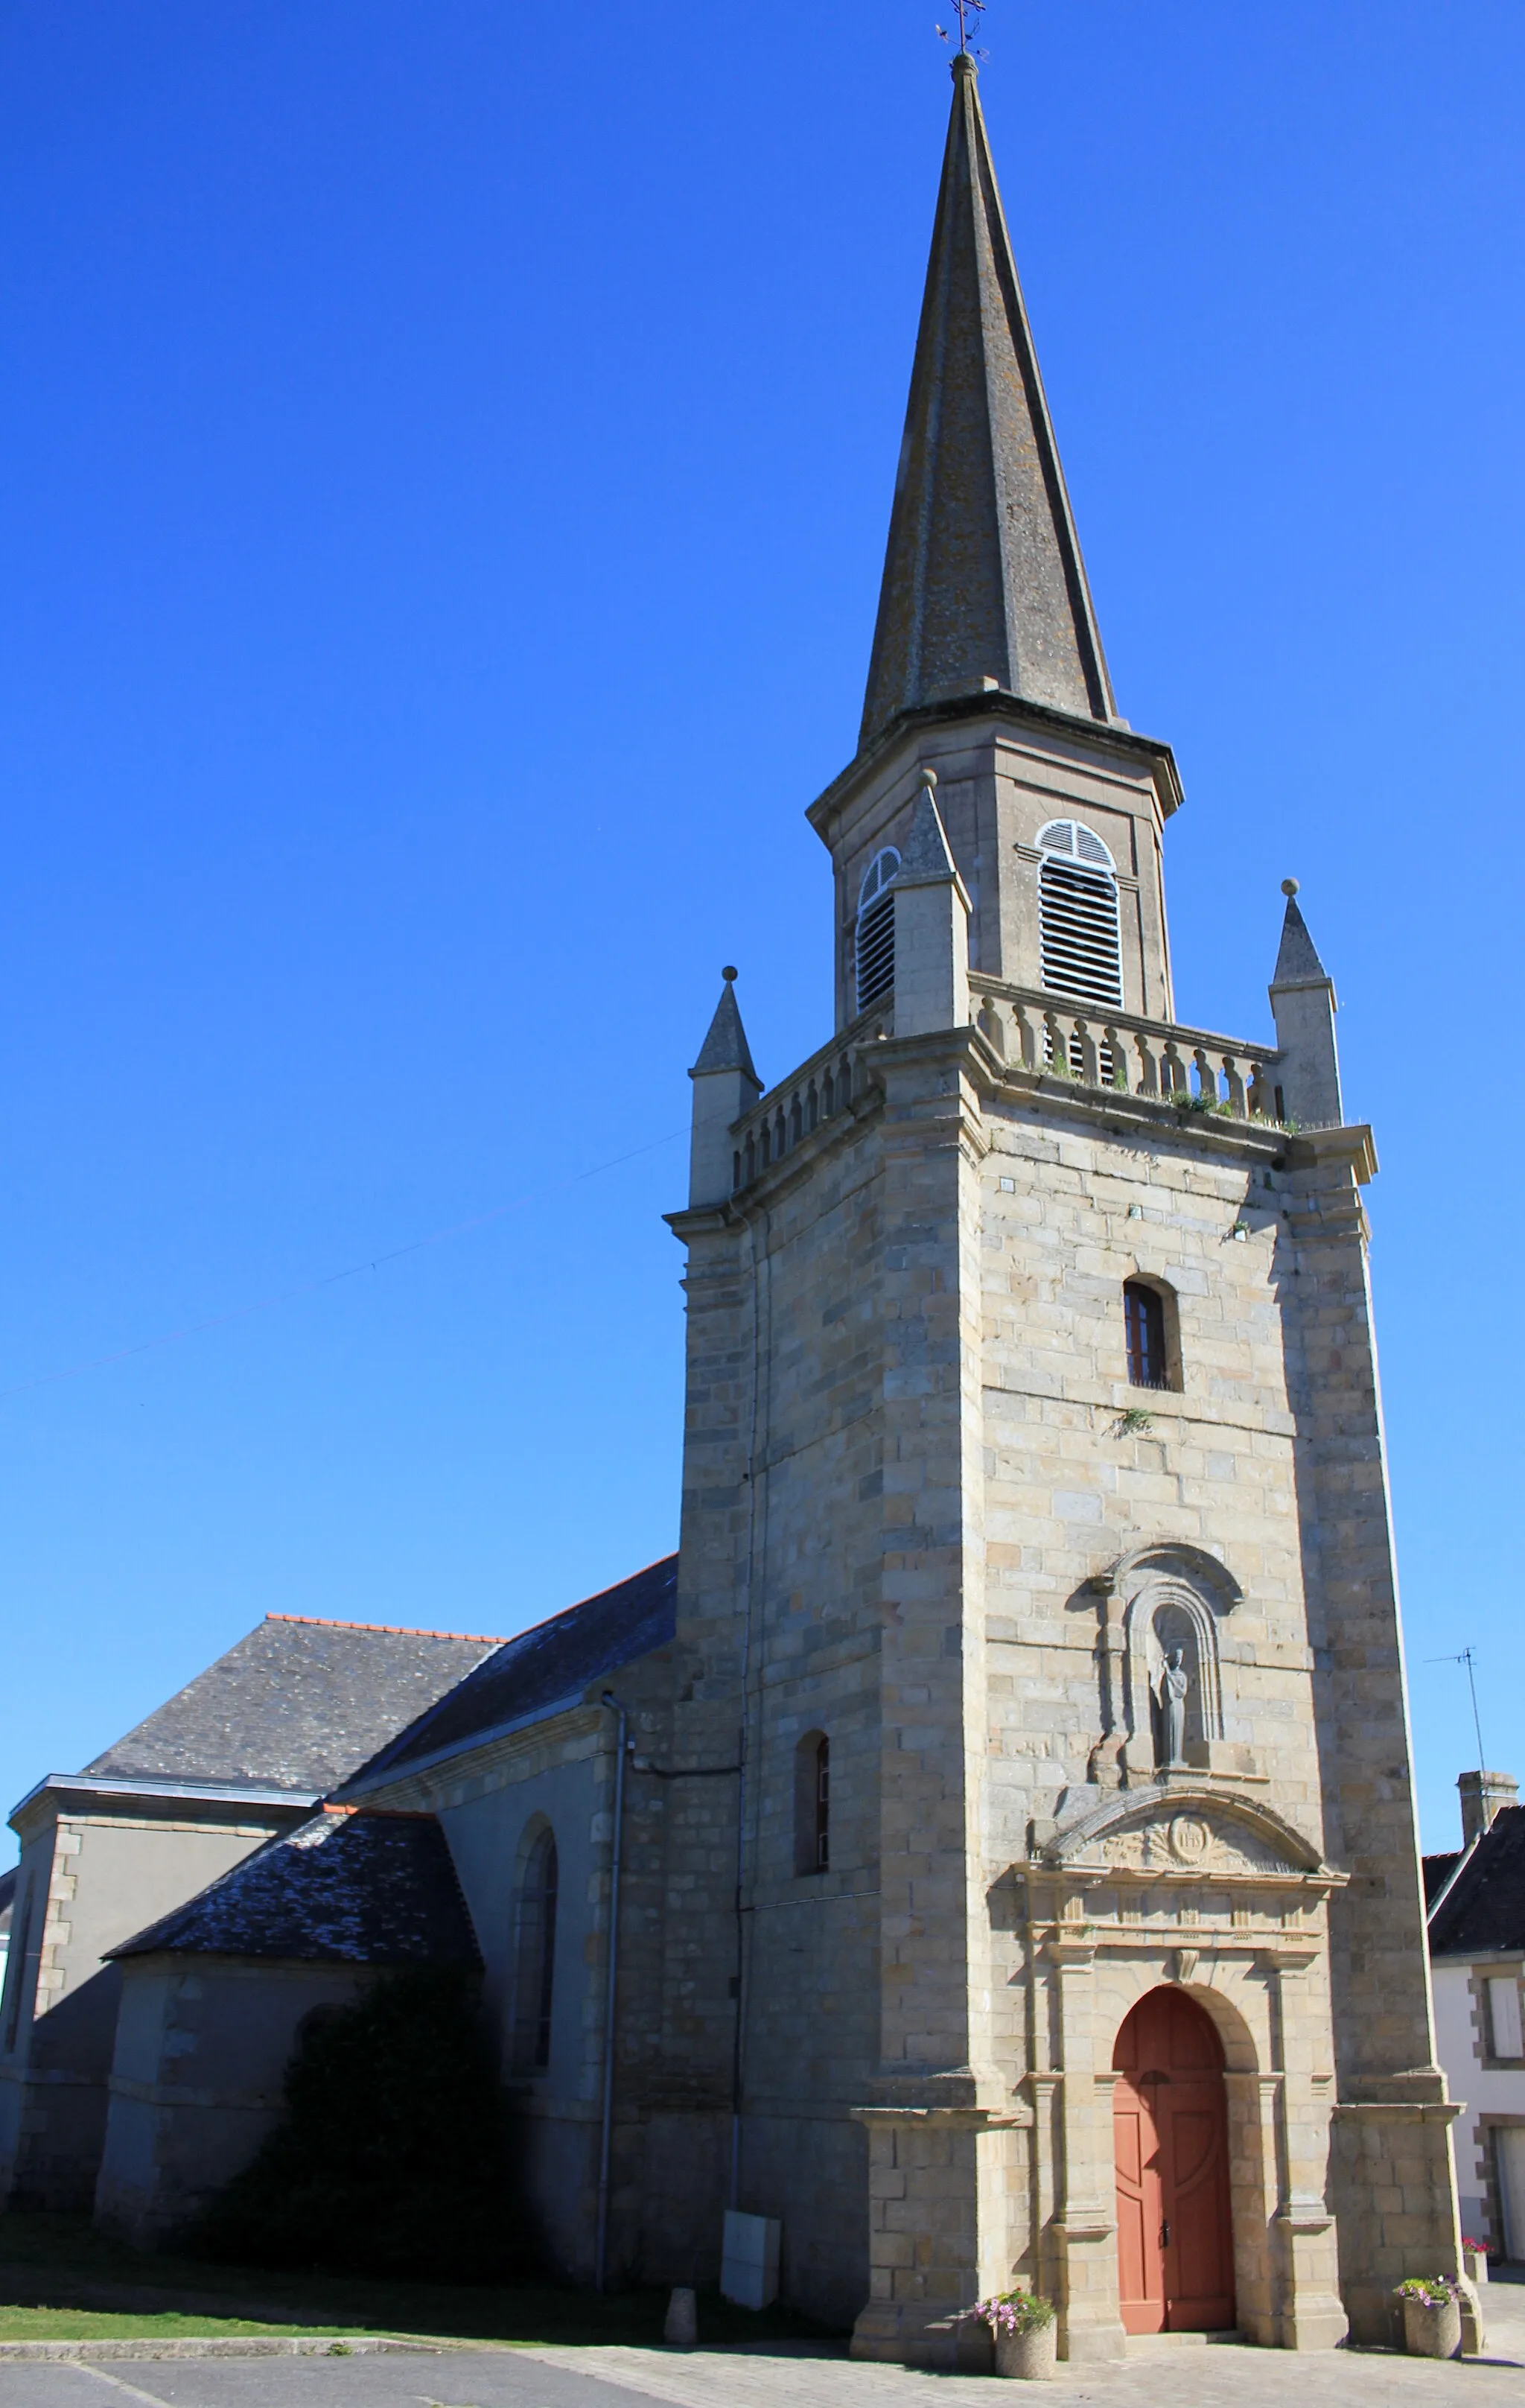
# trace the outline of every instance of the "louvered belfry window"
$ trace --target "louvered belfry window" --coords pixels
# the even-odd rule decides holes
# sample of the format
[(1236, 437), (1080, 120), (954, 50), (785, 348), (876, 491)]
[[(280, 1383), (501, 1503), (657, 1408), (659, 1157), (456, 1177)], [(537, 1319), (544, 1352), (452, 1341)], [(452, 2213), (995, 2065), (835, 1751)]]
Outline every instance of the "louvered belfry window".
[(862, 1012), (891, 988), (894, 982), (894, 902), (891, 888), (902, 856), (891, 846), (875, 854), (861, 884), (855, 936), (856, 1008)]
[(1099, 837), (1081, 824), (1068, 820), (1050, 823), (1039, 833), (1038, 847), (1044, 856), (1039, 872), (1041, 982), (1050, 991), (1099, 1008), (1120, 1009), (1123, 1003), (1118, 888), (1112, 854)]

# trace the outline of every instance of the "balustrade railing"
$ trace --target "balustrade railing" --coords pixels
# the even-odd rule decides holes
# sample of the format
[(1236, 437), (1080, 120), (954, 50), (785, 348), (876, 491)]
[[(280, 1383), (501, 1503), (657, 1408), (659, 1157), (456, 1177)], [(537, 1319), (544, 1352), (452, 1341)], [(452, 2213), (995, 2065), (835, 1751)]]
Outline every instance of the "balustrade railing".
[(744, 1187), (824, 1122), (841, 1114), (850, 1106), (857, 1076), (855, 1047), (882, 1027), (882, 1015), (869, 1014), (841, 1032), (785, 1081), (768, 1092), (734, 1128), (734, 1190)]
[[(1154, 1097), (1186, 1110), (1215, 1112), (1225, 1118), (1278, 1120), (1281, 1112), (1273, 1073), (1280, 1058), (1276, 1049), (1125, 1013), (1080, 1008), (1047, 993), (971, 977), (976, 1025), (995, 1053), (1014, 1067), (1099, 1091)], [(826, 1122), (848, 1110), (863, 1077), (861, 1047), (883, 1029), (883, 1014), (867, 1013), (836, 1036), (787, 1079), (766, 1093), (734, 1126), (734, 1191), (739, 1191)]]
[(1241, 1119), (1279, 1117), (1273, 1072), (1279, 1059), (1277, 1049), (1109, 1010), (1079, 1007), (1045, 992), (971, 978), (972, 1000), (977, 1004), (976, 1024), (997, 1053), (1015, 1066), (1089, 1087), (1150, 1097)]

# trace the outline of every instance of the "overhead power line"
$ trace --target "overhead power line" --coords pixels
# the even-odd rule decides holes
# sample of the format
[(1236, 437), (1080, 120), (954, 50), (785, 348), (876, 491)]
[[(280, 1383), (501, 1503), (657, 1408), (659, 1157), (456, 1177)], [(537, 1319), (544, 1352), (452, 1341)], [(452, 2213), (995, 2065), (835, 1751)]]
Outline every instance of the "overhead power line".
[(366, 1271), (375, 1271), (407, 1255), (481, 1228), (543, 1197), (564, 1192), (676, 1140), (686, 1132), (678, 1128), (619, 1156), (590, 1167), (560, 1182), (549, 1182), (484, 1212), (443, 1227), (335, 1271), (306, 1279), (248, 1303), (162, 1333), (143, 1340), (19, 1383), (0, 1390), (2, 1400), (113, 1365), (253, 1316), (291, 1300), (334, 1286)]

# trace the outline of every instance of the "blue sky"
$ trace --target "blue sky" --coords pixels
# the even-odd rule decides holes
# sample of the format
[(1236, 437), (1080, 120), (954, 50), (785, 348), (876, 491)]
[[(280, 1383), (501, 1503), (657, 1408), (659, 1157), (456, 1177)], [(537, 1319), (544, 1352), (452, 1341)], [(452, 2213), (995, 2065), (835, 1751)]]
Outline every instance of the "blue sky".
[[(827, 862), (801, 813), (853, 747), (949, 89), (932, 5), (543, 12), (464, 0), (11, 0), (0, 22), (5, 280), (0, 626), (0, 1592), (5, 1620), (4, 1797), (94, 1753), (269, 1610), (506, 1633), (668, 1549), (677, 1533), (682, 1257), (659, 1215), (682, 1200), (689, 1064), (731, 959), (764, 1076), (816, 1046), (831, 1011)], [(1178, 1009), (1197, 1024), (1260, 1033), (1288, 872), (1340, 989), (1347, 1109), (1375, 1125), (1383, 1175), (1368, 1194), (1427, 1839), (1450, 1840), (1456, 1771), (1475, 1757), (1463, 1675), (1428, 1658), (1476, 1646), (1489, 1759), (1525, 1774), (1518, 1534), (1521, 1289), (1517, 1270), (1521, 590), (1521, 11), (1509, 6), (990, 0), (983, 96), (1121, 709), (1176, 747), (1188, 792), (1167, 855)]]

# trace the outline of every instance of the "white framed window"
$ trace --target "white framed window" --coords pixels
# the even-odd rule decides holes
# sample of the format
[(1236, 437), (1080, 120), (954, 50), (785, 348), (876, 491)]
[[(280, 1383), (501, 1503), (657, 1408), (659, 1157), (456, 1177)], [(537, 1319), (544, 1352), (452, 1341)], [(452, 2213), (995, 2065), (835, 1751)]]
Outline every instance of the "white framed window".
[(891, 887), (902, 862), (898, 850), (886, 846), (874, 856), (861, 882), (855, 927), (856, 1007), (861, 1012), (892, 987), (894, 980), (894, 907)]
[(1120, 953), (1120, 930), (1116, 865), (1107, 845), (1090, 828), (1076, 820), (1050, 821), (1040, 832), (1036, 843), (1043, 857), (1039, 870), (1040, 974), (1042, 984), (1050, 991), (1096, 1007), (1120, 1009), (1123, 1002)]
[(1525, 2032), (1522, 2028), (1519, 1980), (1515, 1974), (1500, 1977), (1491, 1977), (1487, 1980), (1488, 2012), (1492, 2056), (1497, 2058), (1518, 2059), (1525, 2057)]

